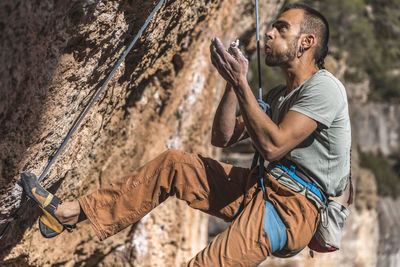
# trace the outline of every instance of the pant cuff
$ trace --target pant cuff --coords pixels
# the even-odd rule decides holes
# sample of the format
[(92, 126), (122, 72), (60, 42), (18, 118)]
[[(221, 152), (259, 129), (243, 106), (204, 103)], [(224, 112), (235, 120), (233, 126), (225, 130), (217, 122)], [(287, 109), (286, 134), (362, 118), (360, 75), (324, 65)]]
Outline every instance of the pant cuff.
[(81, 197), (83, 198), (78, 199), (78, 201), (82, 210), (85, 214), (97, 236), (100, 240), (101, 241), (107, 238), (108, 236), (102, 228), (100, 224), (98, 222), (93, 210), (88, 203), (86, 197)]

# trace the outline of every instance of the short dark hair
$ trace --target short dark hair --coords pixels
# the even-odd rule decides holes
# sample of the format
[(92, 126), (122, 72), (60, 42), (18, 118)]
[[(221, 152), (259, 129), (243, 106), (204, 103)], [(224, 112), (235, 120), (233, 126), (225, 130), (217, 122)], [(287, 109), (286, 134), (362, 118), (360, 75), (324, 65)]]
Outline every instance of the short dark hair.
[(317, 66), (320, 69), (324, 69), (325, 58), (328, 53), (329, 29), (329, 24), (327, 20), (320, 12), (313, 8), (303, 3), (293, 3), (295, 4), (290, 4), (284, 7), (282, 13), (292, 9), (300, 9), (304, 11), (304, 17), (301, 24), (300, 30), (300, 34), (307, 33), (313, 33), (319, 41), (314, 54), (314, 58)]

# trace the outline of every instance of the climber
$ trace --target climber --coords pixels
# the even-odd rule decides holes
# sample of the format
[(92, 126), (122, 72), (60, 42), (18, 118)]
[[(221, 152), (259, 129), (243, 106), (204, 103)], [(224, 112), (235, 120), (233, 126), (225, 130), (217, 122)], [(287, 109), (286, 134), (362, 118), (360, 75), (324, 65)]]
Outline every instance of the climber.
[[(320, 215), (312, 197), (324, 199), (342, 194), (349, 180), (350, 144), (350, 127), (346, 93), (342, 84), (324, 68), (324, 59), (328, 52), (329, 27), (325, 18), (317, 11), (303, 4), (291, 4), (286, 7), (266, 34), (265, 63), (269, 66), (279, 66), (286, 77), (286, 84), (275, 87), (264, 98), (271, 108), (269, 116), (261, 110), (246, 80), (248, 63), (234, 43), (226, 50), (218, 38), (214, 38), (210, 44), (211, 61), (221, 76), (228, 83), (215, 115), (212, 131), (212, 144), (221, 147), (227, 147), (249, 136), (259, 152), (270, 163), (266, 170), (263, 187), (265, 191), (259, 189), (257, 171), (230, 165), (199, 155), (173, 150), (166, 151), (128, 176), (109, 186), (98, 190), (75, 201), (63, 202), (56, 196), (42, 188), (33, 174), (22, 173), (22, 185), (27, 195), (34, 200), (43, 211), (39, 221), (40, 232), (46, 237), (56, 236), (65, 229), (70, 230), (80, 221), (88, 219), (98, 237), (102, 240), (135, 223), (170, 196), (174, 196), (187, 202), (189, 206), (231, 222), (230, 227), (221, 233), (189, 262), (187, 266), (256, 266), (272, 254), (285, 257), (298, 253), (310, 242), (320, 221)], [(291, 186), (285, 186), (279, 183), (288, 168), (301, 177), (302, 183), (289, 179)], [(240, 106), (241, 115), (235, 116), (236, 104)], [(311, 184), (317, 185), (317, 191), (307, 190)]]

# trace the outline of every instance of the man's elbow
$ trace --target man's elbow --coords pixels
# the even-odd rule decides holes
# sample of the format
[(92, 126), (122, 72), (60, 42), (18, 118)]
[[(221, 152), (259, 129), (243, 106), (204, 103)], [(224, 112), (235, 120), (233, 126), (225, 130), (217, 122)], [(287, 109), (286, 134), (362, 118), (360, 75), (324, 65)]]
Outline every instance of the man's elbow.
[(227, 146), (227, 142), (223, 139), (225, 138), (221, 138), (221, 134), (216, 133), (218, 132), (213, 131), (211, 137), (211, 144), (216, 147), (225, 148)]
[(224, 148), (228, 147), (228, 142), (224, 142), (215, 138), (212, 138), (211, 140), (211, 144), (216, 147)]
[(278, 148), (274, 147), (273, 148), (269, 148), (263, 151), (262, 156), (263, 154), (264, 159), (270, 162), (277, 161), (281, 159), (284, 155), (283, 151)]
[(229, 146), (229, 139), (224, 134), (224, 133), (217, 131), (213, 130), (211, 136), (211, 144), (214, 146), (222, 148), (225, 148)]

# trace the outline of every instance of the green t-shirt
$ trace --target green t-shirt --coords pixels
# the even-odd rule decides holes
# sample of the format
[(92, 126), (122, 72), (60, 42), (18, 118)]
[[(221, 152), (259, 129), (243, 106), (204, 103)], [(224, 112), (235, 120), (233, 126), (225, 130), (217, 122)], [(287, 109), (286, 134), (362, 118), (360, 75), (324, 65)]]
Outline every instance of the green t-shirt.
[(301, 143), (285, 155), (285, 158), (292, 161), (329, 196), (338, 196), (342, 194), (347, 184), (349, 178), (350, 166), (351, 130), (348, 108), (347, 95), (344, 87), (341, 82), (326, 70), (320, 70), (297, 88), (292, 91), (286, 96), (284, 96), (286, 88), (285, 84), (278, 86), (270, 90), (266, 96), (266, 102), (270, 104), (271, 108), (271, 118), (277, 125), (281, 122), (283, 118), (290, 109), (305, 115), (319, 123), (317, 129)]

